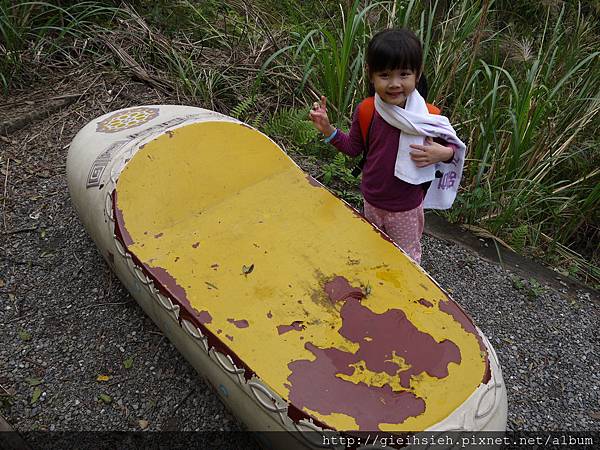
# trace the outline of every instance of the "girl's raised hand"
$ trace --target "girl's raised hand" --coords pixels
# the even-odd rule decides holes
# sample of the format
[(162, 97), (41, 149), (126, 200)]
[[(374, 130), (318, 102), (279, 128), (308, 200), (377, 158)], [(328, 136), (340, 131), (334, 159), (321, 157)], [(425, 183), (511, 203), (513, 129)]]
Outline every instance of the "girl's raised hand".
[(321, 95), (321, 102), (315, 102), (310, 112), (309, 113), (309, 117), (313, 124), (322, 134), (326, 136), (330, 136), (336, 129), (330, 124), (327, 114), (326, 105), (326, 97)]

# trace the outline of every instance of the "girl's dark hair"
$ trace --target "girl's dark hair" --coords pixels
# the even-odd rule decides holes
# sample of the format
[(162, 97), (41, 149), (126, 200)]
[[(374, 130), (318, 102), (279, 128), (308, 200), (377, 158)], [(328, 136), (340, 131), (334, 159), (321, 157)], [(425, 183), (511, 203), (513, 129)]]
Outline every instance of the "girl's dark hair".
[[(418, 82), (417, 89), (423, 98), (427, 99), (428, 89), (427, 80), (422, 72), (423, 54), (421, 43), (417, 36), (410, 30), (402, 28), (403, 29), (390, 29), (379, 32), (372, 37), (368, 45), (366, 59), (369, 70), (369, 75), (373, 72), (377, 72), (385, 70), (404, 69), (409, 69), (421, 75)], [(369, 83), (369, 95), (374, 95), (375, 91), (372, 83)]]
[(421, 73), (423, 60), (423, 52), (420, 40), (412, 31), (403, 28), (401, 29), (390, 29), (379, 32), (373, 36), (368, 45), (366, 57), (366, 60), (370, 73), (384, 70), (405, 69), (414, 70), (417, 74)]

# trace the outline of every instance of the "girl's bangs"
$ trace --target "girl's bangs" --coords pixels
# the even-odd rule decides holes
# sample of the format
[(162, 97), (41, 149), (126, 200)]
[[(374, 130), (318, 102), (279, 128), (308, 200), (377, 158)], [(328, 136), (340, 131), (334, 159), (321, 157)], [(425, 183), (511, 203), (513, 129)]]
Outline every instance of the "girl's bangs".
[(376, 34), (370, 42), (367, 52), (367, 63), (371, 71), (376, 71), (400, 69), (409, 69), (417, 72), (421, 72), (423, 54), (421, 44), (417, 36), (413, 33), (405, 29), (398, 30), (387, 30)]
[(397, 41), (394, 46), (388, 45), (382, 45), (372, 50), (372, 57), (367, 62), (372, 72), (376, 71), (402, 69), (409, 69), (417, 72), (420, 71), (421, 61), (422, 56), (419, 52), (409, 46), (404, 45)]

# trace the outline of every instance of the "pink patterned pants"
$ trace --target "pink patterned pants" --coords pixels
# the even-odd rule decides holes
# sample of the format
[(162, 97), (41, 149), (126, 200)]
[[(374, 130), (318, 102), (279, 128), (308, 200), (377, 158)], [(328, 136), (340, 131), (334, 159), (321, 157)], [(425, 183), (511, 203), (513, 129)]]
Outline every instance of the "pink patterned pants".
[(393, 212), (377, 208), (364, 200), (364, 214), (367, 219), (383, 231), (406, 253), (420, 265), (421, 259), (421, 242), (420, 242), (424, 227), (424, 215), (423, 204), (411, 210), (398, 212)]

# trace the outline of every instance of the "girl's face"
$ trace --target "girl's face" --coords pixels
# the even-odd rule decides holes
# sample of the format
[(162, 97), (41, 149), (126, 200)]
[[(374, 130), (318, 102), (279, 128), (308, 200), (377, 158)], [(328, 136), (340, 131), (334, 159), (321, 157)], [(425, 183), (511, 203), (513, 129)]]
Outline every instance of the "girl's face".
[(388, 69), (371, 73), (370, 79), (374, 86), (376, 92), (384, 102), (404, 108), (406, 103), (407, 98), (416, 88), (420, 74), (410, 69)]

